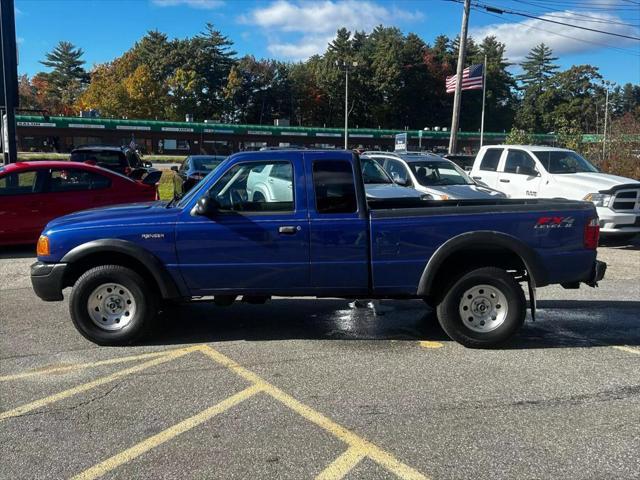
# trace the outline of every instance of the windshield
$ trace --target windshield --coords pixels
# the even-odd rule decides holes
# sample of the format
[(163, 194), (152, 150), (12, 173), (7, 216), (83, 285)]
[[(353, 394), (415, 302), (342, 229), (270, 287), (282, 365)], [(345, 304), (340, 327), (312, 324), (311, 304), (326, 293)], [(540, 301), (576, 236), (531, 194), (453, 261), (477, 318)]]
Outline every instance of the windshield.
[(195, 170), (201, 171), (210, 172), (216, 168), (226, 157), (221, 157), (209, 156), (207, 157), (192, 157), (193, 166)]
[(553, 174), (562, 174), (588, 172), (597, 173), (598, 169), (578, 154), (572, 151), (533, 151), (534, 155), (538, 158), (547, 172)]
[(123, 164), (122, 160), (124, 156), (123, 153), (116, 151), (100, 151), (83, 150), (79, 151), (71, 152), (70, 160), (74, 162), (91, 162), (101, 166), (109, 167), (110, 166), (120, 166)]
[(393, 183), (393, 182), (379, 164), (371, 158), (362, 157), (360, 158), (361, 166), (362, 170), (363, 180), (365, 184), (389, 184)]
[(407, 163), (413, 172), (419, 184), (423, 186), (436, 186), (459, 185), (469, 185), (474, 183), (465, 173), (456, 167), (453, 163), (445, 161), (416, 161)]
[[(188, 204), (190, 200), (200, 192), (206, 184), (209, 177), (215, 173), (215, 169), (207, 174), (201, 181), (197, 183), (195, 187), (188, 191), (184, 196), (180, 197), (179, 201), (176, 206), (179, 208), (182, 208)], [(177, 198), (174, 194), (174, 199), (167, 204), (167, 208), (171, 206)]]

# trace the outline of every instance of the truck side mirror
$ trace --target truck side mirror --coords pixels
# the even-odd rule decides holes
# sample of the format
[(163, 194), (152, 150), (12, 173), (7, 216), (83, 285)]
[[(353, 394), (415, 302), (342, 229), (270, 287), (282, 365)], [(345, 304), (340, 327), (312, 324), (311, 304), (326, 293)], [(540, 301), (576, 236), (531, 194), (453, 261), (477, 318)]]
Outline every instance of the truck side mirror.
[(212, 199), (207, 195), (205, 195), (198, 200), (196, 204), (193, 208), (191, 213), (193, 215), (209, 217), (214, 215), (219, 209), (219, 205), (216, 201)]

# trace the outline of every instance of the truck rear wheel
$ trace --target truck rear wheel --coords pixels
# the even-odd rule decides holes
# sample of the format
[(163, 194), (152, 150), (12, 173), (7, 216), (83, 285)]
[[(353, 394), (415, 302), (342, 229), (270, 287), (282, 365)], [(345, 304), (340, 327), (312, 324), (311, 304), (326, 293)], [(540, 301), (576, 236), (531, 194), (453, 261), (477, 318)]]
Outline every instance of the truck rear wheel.
[(505, 270), (492, 267), (485, 267), (468, 272), (455, 281), (437, 307), (437, 315), (440, 324), (449, 337), (467, 347), (474, 348), (489, 348), (497, 346), (509, 340), (520, 328), (524, 322), (526, 311), (526, 301), (522, 288)]
[(124, 345), (132, 343), (146, 333), (152, 323), (157, 312), (157, 302), (154, 293), (143, 278), (133, 270), (119, 265), (106, 265), (93, 268), (84, 273), (76, 282), (71, 293), (69, 306), (71, 317), (75, 327), (85, 338), (99, 345)]

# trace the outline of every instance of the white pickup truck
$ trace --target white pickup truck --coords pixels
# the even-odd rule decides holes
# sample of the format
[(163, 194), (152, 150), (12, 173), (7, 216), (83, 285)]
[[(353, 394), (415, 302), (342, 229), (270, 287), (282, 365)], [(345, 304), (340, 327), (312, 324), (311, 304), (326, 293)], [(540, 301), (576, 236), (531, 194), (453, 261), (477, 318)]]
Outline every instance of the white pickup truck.
[(516, 145), (491, 145), (482, 147), (476, 156), (471, 172), (472, 178), (504, 193), (511, 198), (557, 198), (592, 201), (597, 208), (602, 234), (631, 237), (640, 233), (640, 181), (603, 173), (574, 151), (544, 146)]

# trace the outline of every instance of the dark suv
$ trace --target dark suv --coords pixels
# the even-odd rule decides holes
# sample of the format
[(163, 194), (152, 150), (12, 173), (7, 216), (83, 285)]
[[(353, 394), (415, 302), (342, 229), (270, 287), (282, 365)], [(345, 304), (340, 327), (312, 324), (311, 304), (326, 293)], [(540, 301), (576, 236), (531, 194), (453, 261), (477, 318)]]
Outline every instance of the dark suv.
[(120, 147), (115, 146), (87, 145), (78, 147), (72, 150), (70, 160), (77, 162), (86, 162), (129, 176), (134, 175), (139, 177), (148, 172), (152, 166), (151, 162), (142, 161), (137, 152), (129, 147), (125, 146)]

